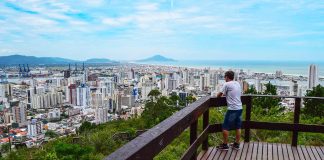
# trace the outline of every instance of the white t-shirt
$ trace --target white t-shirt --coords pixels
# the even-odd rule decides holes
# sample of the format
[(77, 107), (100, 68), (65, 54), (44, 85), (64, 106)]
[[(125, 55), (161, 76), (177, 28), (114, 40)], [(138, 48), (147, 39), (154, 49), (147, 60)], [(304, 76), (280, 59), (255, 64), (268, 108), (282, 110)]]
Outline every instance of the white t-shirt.
[(242, 92), (240, 84), (236, 81), (228, 81), (230, 82), (225, 82), (223, 86), (221, 91), (226, 98), (228, 107), (228, 110), (238, 110), (242, 109), (241, 94)]

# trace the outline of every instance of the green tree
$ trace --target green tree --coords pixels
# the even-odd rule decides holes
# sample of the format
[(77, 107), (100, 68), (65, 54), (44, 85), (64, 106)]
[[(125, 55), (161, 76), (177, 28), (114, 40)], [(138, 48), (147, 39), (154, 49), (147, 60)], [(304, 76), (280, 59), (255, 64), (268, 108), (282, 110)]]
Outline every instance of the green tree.
[(256, 88), (253, 86), (252, 86), (249, 88), (248, 89), (245, 93), (246, 94), (257, 94)]
[(54, 146), (56, 154), (59, 157), (57, 158), (68, 160), (78, 160), (83, 156), (91, 153), (93, 149), (89, 146), (81, 146), (77, 144), (72, 144), (61, 142), (59, 142)]
[[(323, 118), (324, 116), (324, 100), (312, 99), (305, 99), (304, 102), (305, 107), (304, 107), (303, 111), (306, 115), (314, 117), (318, 117)], [(312, 89), (314, 90), (308, 90), (306, 94), (306, 97), (324, 97), (324, 87), (323, 87), (320, 85), (317, 86)]]
[(45, 134), (46, 137), (54, 138), (58, 137), (58, 134), (55, 132), (51, 130), (48, 130)]
[(158, 89), (154, 89), (150, 91), (148, 95), (151, 99), (152, 101), (158, 98), (161, 94), (161, 93)]
[(197, 100), (196, 97), (194, 97), (191, 93), (190, 95), (186, 97), (186, 102), (190, 104), (191, 103), (195, 102)]
[(2, 143), (0, 150), (1, 148), (1, 153), (7, 153), (10, 149), (11, 145), (10, 147), (10, 143), (4, 143), (3, 145)]
[[(255, 97), (257, 98), (253, 98), (253, 105), (256, 106), (261, 107), (263, 110), (263, 114), (265, 114), (269, 113), (270, 109), (277, 108), (275, 109), (277, 112), (281, 112), (285, 109), (283, 107), (279, 107), (279, 105), (280, 99), (273, 97)], [(265, 85), (266, 86), (266, 90), (262, 93), (260, 94), (265, 95), (277, 95), (277, 90), (276, 86), (272, 85), (270, 82)], [(252, 88), (250, 91), (251, 93), (255, 93), (255, 92)]]
[(78, 132), (79, 130), (80, 133), (84, 133), (82, 132), (93, 130), (91, 129), (95, 128), (95, 124), (91, 124), (90, 122), (86, 121), (84, 122), (83, 122), (79, 128)]
[(145, 108), (141, 116), (143, 116), (142, 117), (146, 123), (146, 127), (152, 127), (157, 124), (159, 123), (173, 114), (173, 112), (177, 111), (178, 109), (176, 106), (172, 105), (170, 105), (171, 100), (164, 96), (162, 96), (158, 98), (157, 97), (156, 101), (149, 101), (145, 104)]

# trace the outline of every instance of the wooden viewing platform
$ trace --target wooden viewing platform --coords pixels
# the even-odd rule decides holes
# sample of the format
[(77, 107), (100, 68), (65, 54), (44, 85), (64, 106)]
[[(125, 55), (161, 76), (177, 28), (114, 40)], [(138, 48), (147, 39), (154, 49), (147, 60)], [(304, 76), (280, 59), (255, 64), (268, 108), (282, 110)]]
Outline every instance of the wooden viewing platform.
[[(203, 97), (181, 110), (177, 112), (167, 119), (140, 135), (107, 157), (106, 160), (130, 160), (137, 159), (141, 160), (152, 159), (157, 155), (185, 130), (189, 127), (190, 133), (190, 146), (182, 156), (181, 159), (189, 160), (204, 159), (244, 159), (248, 160), (252, 159), (287, 160), (293, 159), (302, 160), (306, 159), (313, 160), (324, 160), (324, 150), (323, 146), (316, 147), (312, 146), (302, 146), (297, 144), (299, 132), (324, 133), (324, 125), (299, 124), (302, 99), (310, 99), (324, 102), (324, 97), (308, 97), (286, 96), (258, 95), (243, 95), (241, 99), (245, 109), (245, 119), (242, 124), (244, 141), (241, 145), (241, 150), (235, 151), (234, 150), (222, 151), (216, 150), (215, 146), (209, 146), (208, 141), (209, 134), (222, 131), (221, 123), (209, 124), (209, 109), (213, 107), (221, 107), (227, 105), (225, 97), (218, 98), (209, 96)], [(255, 97), (286, 98), (295, 99), (294, 114), (293, 122), (289, 123), (251, 121), (252, 99)], [(281, 144), (261, 142), (250, 142), (250, 129), (258, 129), (278, 131), (285, 131), (292, 132), (291, 144)], [(203, 115), (203, 121), (202, 132), (198, 134), (198, 118)], [(202, 151), (198, 156), (197, 149), (202, 145)]]
[(250, 142), (248, 143), (241, 143), (241, 150), (236, 150), (231, 148), (227, 151), (216, 150), (216, 147), (209, 147), (208, 150), (200, 152), (196, 160), (324, 160), (324, 148), (317, 146), (302, 146), (300, 145), (296, 147), (292, 146), (289, 144), (272, 143), (258, 142)]

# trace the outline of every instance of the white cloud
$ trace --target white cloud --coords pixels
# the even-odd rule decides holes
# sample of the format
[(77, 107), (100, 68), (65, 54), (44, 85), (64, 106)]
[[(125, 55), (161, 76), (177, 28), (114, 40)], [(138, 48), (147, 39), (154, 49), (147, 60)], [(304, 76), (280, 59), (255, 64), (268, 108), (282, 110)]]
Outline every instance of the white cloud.
[(136, 7), (137, 10), (142, 11), (154, 11), (158, 10), (159, 4), (157, 3), (143, 3), (145, 4), (140, 4), (137, 6)]

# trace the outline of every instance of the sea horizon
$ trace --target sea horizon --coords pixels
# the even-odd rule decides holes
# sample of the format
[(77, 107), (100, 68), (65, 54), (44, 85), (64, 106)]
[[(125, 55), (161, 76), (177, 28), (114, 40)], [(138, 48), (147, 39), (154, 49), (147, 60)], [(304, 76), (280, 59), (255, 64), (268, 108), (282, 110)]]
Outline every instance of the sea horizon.
[(130, 62), (132, 63), (139, 64), (158, 65), (169, 66), (184, 67), (199, 68), (203, 68), (220, 69), (218, 68), (227, 69), (242, 69), (245, 71), (257, 72), (268, 73), (275, 73), (280, 70), (286, 75), (293, 75), (308, 76), (308, 72), (310, 64), (314, 64), (318, 66), (318, 70), (319, 76), (324, 78), (324, 62), (318, 61), (317, 62), (311, 61), (276, 61), (254, 60), (175, 60), (177, 61), (151, 62)]

